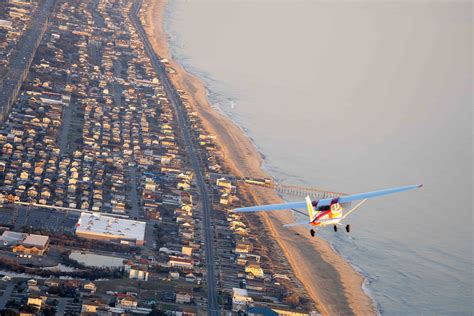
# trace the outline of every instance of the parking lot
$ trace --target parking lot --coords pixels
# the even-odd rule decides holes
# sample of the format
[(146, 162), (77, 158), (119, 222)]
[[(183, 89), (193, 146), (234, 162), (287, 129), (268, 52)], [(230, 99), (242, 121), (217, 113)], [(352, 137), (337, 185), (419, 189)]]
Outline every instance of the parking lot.
[(13, 210), (0, 208), (0, 225), (12, 225), (13, 217)]
[(30, 227), (34, 229), (40, 229), (58, 233), (73, 232), (75, 226), (79, 217), (79, 213), (61, 211), (57, 211), (46, 209), (23, 207), (17, 207), (13, 209), (0, 208), (0, 225), (12, 225), (16, 231), (24, 227)]

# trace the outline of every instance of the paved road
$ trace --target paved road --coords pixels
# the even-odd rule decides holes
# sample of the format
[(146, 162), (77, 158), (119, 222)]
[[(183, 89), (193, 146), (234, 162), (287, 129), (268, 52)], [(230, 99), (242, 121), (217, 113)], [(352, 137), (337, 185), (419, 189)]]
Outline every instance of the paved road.
[(59, 315), (64, 315), (65, 313), (67, 302), (69, 298), (59, 297), (55, 298), (58, 300), (58, 304), (56, 308), (56, 314)]
[(17, 96), (22, 83), (26, 77), (34, 56), (46, 29), (49, 18), (54, 8), (55, 0), (46, 0), (41, 2), (40, 6), (35, 13), (30, 25), (20, 40), (11, 57), (8, 72), (0, 83), (0, 122), (8, 117), (11, 107)]
[(137, 180), (138, 174), (137, 168), (138, 167), (134, 166), (132, 167), (128, 167), (128, 174), (130, 189), (128, 193), (131, 206), (131, 209), (129, 209), (129, 214), (131, 218), (141, 219), (140, 218), (140, 209), (139, 205), (138, 188), (138, 184)]
[(6, 304), (10, 298), (11, 294), (13, 291), (15, 284), (11, 283), (12, 284), (8, 284), (3, 294), (0, 298), (0, 310), (2, 310), (4, 309)]
[(64, 108), (63, 117), (60, 134), (59, 137), (59, 144), (60, 152), (61, 156), (65, 156), (68, 152), (68, 148), (69, 142), (68, 143), (69, 133), (71, 128), (71, 124), (72, 108), (74, 105), (70, 104)]
[(176, 90), (171, 83), (168, 77), (164, 66), (159, 60), (159, 58), (153, 50), (138, 17), (138, 12), (143, 0), (135, 0), (131, 12), (131, 19), (141, 38), (144, 43), (144, 47), (152, 62), (152, 64), (162, 83), (169, 99), (176, 111), (177, 121), (180, 127), (185, 142), (186, 148), (194, 170), (197, 184), (202, 202), (204, 230), (205, 230), (205, 242), (206, 258), (205, 262), (207, 273), (208, 297), (208, 315), (219, 315), (219, 306), (217, 300), (216, 280), (214, 266), (213, 230), (211, 224), (211, 205), (207, 188), (201, 169), (195, 147), (190, 136), (190, 127), (187, 120), (184, 108), (178, 95)]
[[(75, 106), (74, 101), (75, 103), (74, 97), (69, 104), (63, 108), (63, 118), (58, 143), (59, 143), (60, 151), (61, 156), (66, 156), (68, 152), (69, 146), (69, 133), (71, 129), (71, 118), (73, 110), (73, 106)], [(71, 74), (68, 74), (64, 87), (65, 87), (71, 83)], [(70, 65), (72, 62), (72, 55), (70, 52), (68, 55), (67, 61)]]

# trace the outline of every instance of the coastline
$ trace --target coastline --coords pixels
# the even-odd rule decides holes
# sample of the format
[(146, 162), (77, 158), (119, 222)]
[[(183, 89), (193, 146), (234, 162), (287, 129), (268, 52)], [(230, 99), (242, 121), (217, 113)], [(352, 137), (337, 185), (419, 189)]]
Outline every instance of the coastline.
[[(291, 213), (262, 214), (261, 218), (270, 231), (288, 260), (295, 274), (317, 306), (318, 310), (325, 315), (376, 314), (374, 303), (364, 290), (364, 277), (339, 255), (332, 248), (327, 242), (319, 238), (310, 238), (306, 228), (297, 227), (290, 229), (280, 229), (281, 225), (293, 221)], [(169, 64), (175, 69), (176, 74), (169, 76), (175, 86), (186, 91), (190, 98), (190, 102), (198, 113), (205, 128), (212, 134), (217, 136), (217, 143), (225, 158), (226, 165), (235, 175), (242, 176), (251, 175), (257, 177), (267, 177), (266, 173), (262, 169), (263, 160), (252, 141), (243, 133), (242, 129), (219, 111), (215, 110), (208, 102), (206, 88), (200, 79), (190, 74), (179, 64), (171, 58), (168, 48), (167, 36), (163, 27), (166, 4), (165, 0), (148, 0), (145, 16), (146, 23), (144, 27), (155, 51), (160, 56), (169, 60)], [(281, 197), (274, 191), (266, 188), (257, 188), (251, 192), (245, 192), (258, 203), (277, 203), (282, 201)]]

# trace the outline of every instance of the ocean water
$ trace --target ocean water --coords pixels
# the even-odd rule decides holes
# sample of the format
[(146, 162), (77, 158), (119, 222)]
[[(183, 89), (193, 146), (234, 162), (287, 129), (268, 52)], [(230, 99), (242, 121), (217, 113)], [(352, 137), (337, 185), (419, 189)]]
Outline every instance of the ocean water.
[(166, 10), (165, 26), (174, 58), (206, 83), (212, 104), (239, 124), (253, 140), (264, 157), (266, 170), (281, 182), (329, 189), (342, 192), (354, 193), (394, 186), (423, 183), (423, 189), (369, 201), (347, 219), (353, 228), (351, 234), (326, 230), (320, 233), (345, 258), (366, 276), (365, 288), (375, 301), (378, 309), (384, 315), (454, 314), (469, 315), (473, 313), (472, 137), (472, 3), (467, 1), (306, 1), (170, 0)]

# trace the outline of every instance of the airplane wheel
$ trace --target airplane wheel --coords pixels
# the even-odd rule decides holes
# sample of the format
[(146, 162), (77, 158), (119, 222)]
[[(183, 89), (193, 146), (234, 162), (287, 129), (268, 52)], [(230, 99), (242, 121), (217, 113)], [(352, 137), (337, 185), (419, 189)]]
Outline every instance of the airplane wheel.
[(337, 226), (335, 224), (333, 227), (335, 232), (337, 232)]
[(310, 232), (312, 237), (314, 237), (316, 232), (314, 231), (316, 230), (311, 229)]
[(346, 228), (346, 232), (349, 233), (350, 231), (350, 226), (348, 223), (345, 228)]

